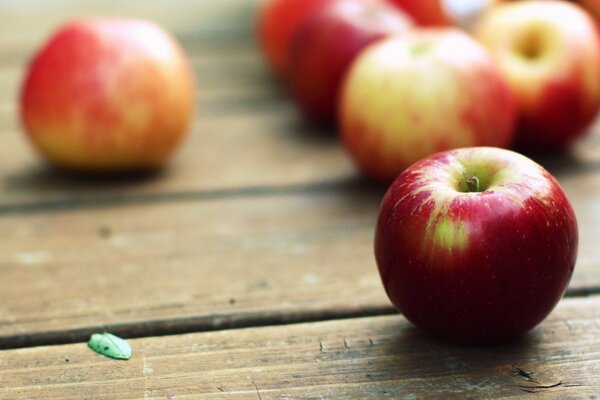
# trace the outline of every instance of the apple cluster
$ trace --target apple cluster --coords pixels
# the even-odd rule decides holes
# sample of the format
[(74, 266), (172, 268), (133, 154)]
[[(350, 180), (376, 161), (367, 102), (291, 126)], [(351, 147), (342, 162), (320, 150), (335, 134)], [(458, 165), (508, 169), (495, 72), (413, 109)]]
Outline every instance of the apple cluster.
[(266, 0), (258, 18), (259, 40), (269, 65), (286, 86), (305, 117), (317, 122), (335, 124), (346, 149), (364, 175), (376, 180), (392, 183), (381, 204), (375, 236), (375, 256), (386, 293), (396, 308), (415, 324), (440, 337), (463, 343), (494, 343), (512, 339), (532, 329), (548, 315), (565, 292), (575, 266), (578, 241), (576, 216), (564, 192), (548, 171), (521, 153), (555, 152), (566, 149), (586, 132), (600, 110), (600, 34), (594, 15), (598, 16), (598, 1), (581, 0), (580, 4), (558, 0)]
[(515, 149), (530, 154), (559, 151), (567, 148), (585, 133), (600, 109), (600, 36), (594, 14), (598, 12), (597, 2), (582, 0), (581, 5), (559, 0), (512, 1), (489, 0), (266, 0), (259, 15), (258, 36), (268, 63), (285, 84), (304, 115), (313, 121), (336, 125), (346, 148), (364, 175), (388, 183), (412, 163), (435, 152), (470, 146), (490, 146)]

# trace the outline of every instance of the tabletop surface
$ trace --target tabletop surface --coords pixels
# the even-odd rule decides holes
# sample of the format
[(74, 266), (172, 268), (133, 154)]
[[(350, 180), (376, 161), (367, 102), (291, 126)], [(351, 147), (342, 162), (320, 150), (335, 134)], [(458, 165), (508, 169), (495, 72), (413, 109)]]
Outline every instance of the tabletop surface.
[[(281, 86), (266, 69), (253, 37), (257, 0), (90, 1), (67, 0), (60, 3), (26, 0), (19, 2), (0, 2), (0, 317), (0, 399), (16, 399), (367, 398), (536, 398), (600, 398), (600, 246), (600, 123), (567, 153), (538, 160), (556, 176), (571, 200), (579, 220), (580, 244), (577, 266), (566, 296), (546, 321), (518, 341), (500, 346), (468, 347), (444, 343), (421, 332), (393, 310), (383, 290), (373, 256), (373, 233), (378, 207), (386, 188), (363, 179), (349, 160), (334, 130), (317, 127), (303, 120)], [(19, 88), (30, 57), (57, 25), (71, 18), (89, 15), (133, 16), (153, 19), (175, 34), (189, 54), (197, 79), (198, 105), (190, 136), (167, 169), (151, 175), (94, 178), (65, 175), (48, 168), (35, 154), (22, 134), (18, 117)], [(134, 354), (129, 361), (115, 361), (92, 352), (85, 343), (91, 332), (109, 331), (129, 339)]]

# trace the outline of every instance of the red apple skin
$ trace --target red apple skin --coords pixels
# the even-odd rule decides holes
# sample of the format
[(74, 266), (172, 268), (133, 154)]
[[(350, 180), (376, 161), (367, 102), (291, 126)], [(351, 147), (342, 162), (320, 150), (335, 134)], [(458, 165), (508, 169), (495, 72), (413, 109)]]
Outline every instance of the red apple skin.
[(384, 2), (377, 0), (338, 0), (322, 9), (309, 20), (296, 32), (289, 50), (290, 69), (289, 86), (293, 97), (305, 116), (311, 120), (323, 123), (333, 123), (336, 118), (337, 103), (341, 84), (349, 66), (362, 49), (376, 41), (390, 35), (403, 34), (412, 28), (412, 22), (406, 15)]
[[(576, 259), (578, 236), (575, 214), (565, 194), (552, 176), (540, 166), (522, 155), (497, 148), (466, 148), (435, 154), (416, 163), (400, 174), (389, 189), (382, 202), (375, 237), (375, 256), (386, 292), (397, 309), (416, 325), (442, 338), (461, 343), (496, 343), (512, 339), (529, 331), (548, 315), (562, 296), (572, 275)], [(483, 184), (481, 192), (466, 193), (465, 178), (477, 175)]]
[(84, 19), (71, 22), (61, 27), (37, 53), (30, 64), (21, 90), (21, 117), (26, 132), (37, 150), (51, 163), (58, 167), (79, 171), (107, 172), (152, 169), (162, 166), (177, 148), (187, 132), (194, 105), (195, 82), (186, 55), (172, 37), (155, 24), (139, 20), (115, 19)]
[(454, 25), (453, 21), (447, 15), (441, 3), (441, 0), (387, 0), (391, 3), (399, 7), (412, 17), (417, 24), (424, 26), (450, 26)]
[(404, 169), (416, 161), (433, 153), (460, 147), (477, 146), (508, 147), (513, 139), (516, 108), (508, 87), (500, 75), (487, 51), (467, 35), (453, 28), (419, 30), (399, 38), (389, 38), (366, 48), (354, 62), (343, 86), (340, 102), (339, 116), (341, 135), (347, 150), (363, 174), (372, 179), (383, 182), (391, 182)]
[[(600, 35), (594, 20), (577, 5), (561, 1), (535, 1), (510, 2), (499, 5), (486, 14), (475, 29), (475, 37), (486, 46), (495, 57), (500, 70), (508, 83), (518, 104), (519, 112), (518, 124), (514, 147), (526, 152), (555, 152), (564, 150), (576, 140), (584, 135), (596, 117), (600, 108)], [(526, 57), (524, 51), (534, 48), (535, 56)]]
[(481, 16), (485, 12), (502, 0), (387, 0), (392, 4), (398, 7), (411, 16), (418, 25), (428, 27), (460, 27), (468, 31), (470, 31), (474, 22), (478, 20)]
[(600, 22), (600, 2), (596, 0), (580, 0), (579, 3), (598, 21), (596, 22)]
[(268, 64), (273, 72), (279, 77), (284, 79), (287, 74), (288, 69), (287, 54), (292, 38), (299, 27), (308, 19), (320, 9), (334, 0), (265, 0), (261, 6), (258, 16), (257, 27), (257, 36), (262, 50)]

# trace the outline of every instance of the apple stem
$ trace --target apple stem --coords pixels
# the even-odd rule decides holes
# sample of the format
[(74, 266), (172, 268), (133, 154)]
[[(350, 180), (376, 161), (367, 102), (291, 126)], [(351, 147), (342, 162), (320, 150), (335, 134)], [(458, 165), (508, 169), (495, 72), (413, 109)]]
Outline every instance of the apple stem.
[(469, 192), (480, 192), (480, 187), (479, 180), (476, 176), (472, 176), (472, 177), (467, 179), (466, 181)]

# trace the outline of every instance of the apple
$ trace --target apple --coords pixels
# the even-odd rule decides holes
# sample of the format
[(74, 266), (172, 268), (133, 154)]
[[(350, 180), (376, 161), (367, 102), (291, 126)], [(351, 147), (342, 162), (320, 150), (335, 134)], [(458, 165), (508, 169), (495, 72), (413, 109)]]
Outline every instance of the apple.
[(82, 19), (70, 22), (60, 28), (35, 55), (29, 66), (21, 91), (21, 116), (24, 127), (32, 143), (48, 161), (58, 167), (79, 171), (110, 172), (115, 171), (151, 169), (162, 166), (177, 148), (187, 132), (194, 105), (195, 80), (186, 56), (181, 48), (170, 35), (157, 25), (146, 21), (129, 19)]
[(583, 7), (593, 16), (595, 17), (597, 21), (600, 21), (600, 2), (597, 0), (580, 0), (579, 3)]
[(453, 341), (465, 343), (494, 343), (509, 340), (525, 333), (542, 321), (551, 311), (564, 293), (574, 269), (577, 254), (578, 234), (575, 214), (564, 192), (548, 171), (525, 156), (509, 150), (489, 147), (472, 147), (437, 153), (417, 162), (400, 174), (390, 187), (382, 202), (375, 235), (375, 256), (385, 291), (396, 308), (411, 322), (434, 335)]
[(287, 52), (290, 45), (291, 39), (298, 28), (302, 23), (332, 0), (265, 0), (261, 5), (258, 16), (257, 27), (257, 37), (266, 60), (273, 72), (282, 79), (287, 75), (288, 66), (287, 63)]
[(339, 113), (341, 135), (348, 151), (364, 174), (376, 180), (390, 182), (404, 169), (417, 160), (439, 151), (468, 146), (486, 146), (508, 147), (512, 141), (514, 123), (516, 116), (515, 107), (508, 88), (485, 49), (464, 33), (454, 28), (420, 30), (400, 38), (390, 38), (368, 47), (353, 64), (342, 89)]
[(481, 19), (475, 30), (476, 37), (493, 53), (502, 74), (508, 83), (518, 104), (519, 114), (515, 147), (524, 151), (544, 152), (562, 150), (585, 133), (600, 109), (600, 38), (594, 20), (577, 5), (560, 1), (533, 1), (502, 3), (494, 8)]
[(442, 0), (388, 0), (392, 3), (398, 6), (410, 15), (417, 24), (425, 26), (452, 26), (453, 24), (452, 18), (448, 15), (447, 11), (444, 7)]
[(288, 81), (291, 93), (302, 111), (310, 119), (321, 122), (330, 123), (335, 121), (338, 96), (342, 81), (349, 66), (360, 51), (369, 44), (390, 35), (406, 33), (412, 26), (412, 21), (404, 14), (382, 0), (337, 0), (322, 9), (299, 28), (292, 40), (289, 52), (290, 67)]
[(474, 20), (483, 12), (499, 0), (387, 0), (391, 3), (399, 7), (410, 15), (417, 24), (425, 26), (458, 26), (469, 27)]

